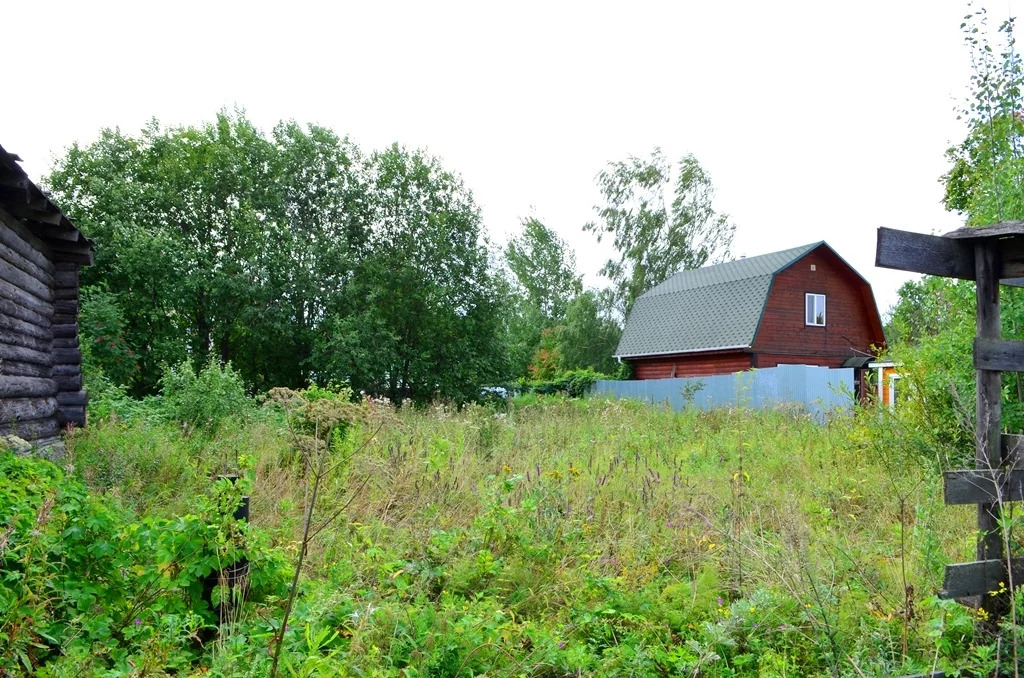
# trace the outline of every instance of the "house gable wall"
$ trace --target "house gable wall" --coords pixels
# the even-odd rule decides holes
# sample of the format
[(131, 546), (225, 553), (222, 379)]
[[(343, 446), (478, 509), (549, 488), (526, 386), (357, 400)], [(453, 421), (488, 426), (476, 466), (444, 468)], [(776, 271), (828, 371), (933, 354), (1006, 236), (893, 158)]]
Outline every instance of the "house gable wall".
[[(847, 264), (825, 247), (818, 247), (776, 275), (752, 346), (755, 367), (770, 367), (780, 364), (808, 364), (837, 367), (848, 357), (868, 354), (873, 344), (884, 345), (880, 323), (868, 285)], [(826, 323), (824, 327), (805, 325), (805, 293), (826, 294)]]
[(629, 361), (634, 366), (634, 379), (653, 379), (677, 377), (697, 377), (731, 373), (749, 369), (751, 365), (751, 354), (744, 351), (735, 351), (731, 352), (706, 352), (633, 359)]

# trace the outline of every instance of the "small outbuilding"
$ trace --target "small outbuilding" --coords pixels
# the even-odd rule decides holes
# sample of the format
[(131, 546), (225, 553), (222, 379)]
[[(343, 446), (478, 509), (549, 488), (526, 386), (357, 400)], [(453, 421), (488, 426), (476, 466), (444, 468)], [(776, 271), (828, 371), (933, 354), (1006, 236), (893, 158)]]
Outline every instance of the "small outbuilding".
[(58, 455), (64, 450), (60, 432), (69, 426), (85, 426), (87, 395), (83, 389), (78, 332), (79, 266), (92, 264), (92, 244), (19, 166), (20, 158), (0, 147), (0, 436), (12, 445), (11, 435), (29, 443), (38, 450)]
[(636, 379), (708, 376), (787, 364), (839, 367), (856, 358), (865, 364), (885, 346), (883, 328), (870, 284), (823, 241), (808, 245), (677, 273), (638, 298), (629, 314), (615, 357), (632, 364)]

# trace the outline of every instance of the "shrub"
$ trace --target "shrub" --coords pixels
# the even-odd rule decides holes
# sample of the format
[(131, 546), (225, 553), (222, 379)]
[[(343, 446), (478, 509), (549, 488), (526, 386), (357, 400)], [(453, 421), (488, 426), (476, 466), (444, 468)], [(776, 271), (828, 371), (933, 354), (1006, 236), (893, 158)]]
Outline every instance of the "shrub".
[(213, 433), (225, 418), (231, 416), (244, 415), (254, 410), (256, 402), (246, 395), (242, 378), (228, 363), (222, 365), (213, 357), (197, 374), (186, 360), (175, 367), (166, 368), (160, 382), (165, 405), (170, 416), (192, 429)]

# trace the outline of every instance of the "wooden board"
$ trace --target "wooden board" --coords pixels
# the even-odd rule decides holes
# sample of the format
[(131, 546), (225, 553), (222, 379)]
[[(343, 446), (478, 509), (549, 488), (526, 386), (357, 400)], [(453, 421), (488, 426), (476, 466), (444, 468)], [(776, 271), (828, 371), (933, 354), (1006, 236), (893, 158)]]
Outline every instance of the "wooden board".
[(944, 499), (946, 505), (959, 505), (1016, 501), (1024, 500), (1024, 469), (1016, 469), (1008, 471), (971, 469), (971, 470), (948, 471), (944, 473)]
[[(942, 599), (962, 598), (979, 595), (984, 595), (999, 589), (1001, 582), (1007, 583), (1006, 561), (1002, 560), (986, 560), (966, 563), (947, 565), (944, 584), (938, 595)], [(1015, 583), (1024, 581), (1024, 559), (1013, 559), (1013, 578)]]
[(876, 266), (880, 267), (954, 278), (973, 280), (975, 276), (974, 254), (973, 247), (957, 241), (937, 236), (915, 233), (880, 227), (877, 233)]
[(1024, 341), (977, 337), (974, 342), (974, 368), (980, 370), (1001, 371), (1024, 371)]

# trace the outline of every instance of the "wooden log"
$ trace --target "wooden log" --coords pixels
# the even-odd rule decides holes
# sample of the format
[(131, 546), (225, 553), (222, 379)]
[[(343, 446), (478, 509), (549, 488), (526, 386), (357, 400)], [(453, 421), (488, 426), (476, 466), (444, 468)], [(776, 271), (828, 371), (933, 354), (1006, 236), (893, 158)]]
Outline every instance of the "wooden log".
[[(976, 372), (976, 429), (975, 436), (977, 469), (989, 469), (1001, 467), (1001, 415), (1002, 381), (1000, 372), (978, 368)], [(976, 290), (977, 308), (976, 313), (977, 339), (983, 342), (999, 341), (1001, 337), (1001, 328), (998, 280), (996, 276), (999, 266), (998, 241), (977, 241), (974, 247), (977, 281)], [(979, 503), (977, 510), (978, 539), (977, 560), (982, 561), (1001, 558), (1003, 554), (1003, 542), (998, 530), (998, 507), (990, 503)]]
[(78, 338), (78, 326), (77, 322), (72, 322), (70, 323), (54, 323), (51, 328), (54, 338)]
[(73, 265), (91, 265), (95, 262), (93, 256), (91, 249), (84, 253), (67, 252), (59, 251), (54, 251), (54, 261), (55, 265), (62, 263), (67, 263)]
[(81, 374), (81, 365), (77, 364), (56, 364), (52, 367), (51, 374), (54, 375), (77, 375)]
[(85, 407), (88, 403), (88, 393), (83, 390), (82, 391), (70, 392), (56, 392), (56, 399), (59, 405), (64, 406), (80, 406)]
[(77, 302), (79, 298), (79, 291), (77, 287), (61, 287), (57, 286), (54, 291), (54, 296), (55, 300), (72, 300)]
[(79, 309), (79, 305), (77, 300), (55, 300), (53, 303), (55, 314), (67, 314), (77, 316)]
[(18, 253), (23, 257), (51, 275), (55, 273), (55, 266), (48, 256), (49, 252), (43, 243), (16, 220), (5, 212), (0, 211), (0, 242)]
[[(984, 595), (1000, 589), (1000, 583), (1008, 582), (1006, 562), (1000, 559), (946, 565), (944, 586), (938, 593), (939, 598), (948, 599)], [(1024, 559), (1017, 558), (1012, 561), (1014, 583), (1024, 581)]]
[(54, 364), (53, 356), (49, 353), (30, 349), (0, 342), (0, 359), (34, 364), (50, 367)]
[(55, 287), (59, 289), (65, 288), (70, 289), (78, 289), (79, 285), (79, 274), (77, 270), (58, 270), (54, 272)]
[(54, 313), (52, 322), (54, 325), (77, 324), (78, 320), (78, 314)]
[(39, 398), (34, 396), (25, 398), (8, 398), (0, 399), (0, 424), (8, 424), (14, 422), (38, 420), (54, 416), (59, 408), (56, 398), (52, 397)]
[[(15, 309), (22, 308), (30, 311), (40, 317), (45, 318), (47, 322), (51, 321), (54, 313), (52, 303), (40, 300), (33, 296), (25, 293), (15, 286), (8, 284), (3, 284), (0, 280), (0, 299), (14, 304)], [(12, 314), (23, 317), (16, 313)]]
[(79, 348), (79, 341), (77, 337), (62, 337), (53, 339), (53, 348)]
[(974, 340), (974, 367), (979, 370), (1002, 371), (1024, 371), (1024, 341), (1020, 341), (1000, 339), (984, 339), (979, 337)]
[(53, 360), (55, 365), (80, 365), (82, 360), (81, 352), (78, 348), (70, 349), (52, 349)]
[(48, 343), (52, 341), (52, 331), (48, 327), (41, 327), (9, 315), (0, 315), (0, 330), (4, 330), (26, 335)]
[(61, 406), (58, 411), (58, 421), (64, 427), (71, 425), (81, 428), (85, 427), (86, 423), (86, 410), (84, 406), (69, 406), (65, 407)]
[(959, 505), (984, 503), (997, 504), (1003, 502), (1024, 500), (1024, 468), (1007, 471), (974, 469), (972, 470), (948, 471), (944, 473), (944, 497), (946, 505)]
[(57, 392), (56, 384), (51, 380), (46, 378), (0, 375), (0, 398), (41, 397), (55, 396)]
[(70, 262), (64, 262), (58, 261), (54, 263), (56, 271), (65, 271), (78, 272), (80, 268), (80, 265)]
[(9, 424), (0, 424), (0, 436), (9, 435), (14, 435), (28, 441), (32, 441), (41, 438), (51, 437), (57, 435), (60, 431), (60, 426), (55, 416), (50, 418), (27, 421), (14, 422)]
[(5, 360), (0, 361), (0, 371), (3, 375), (48, 378), (51, 376), (51, 366), (47, 366), (17, 361)]
[(0, 258), (26, 274), (42, 282), (51, 288), (55, 288), (54, 276), (33, 263), (11, 248), (0, 242)]
[(44, 340), (24, 334), (10, 331), (5, 329), (0, 329), (0, 343), (4, 343), (34, 350), (45, 353), (51, 351), (52, 345), (50, 340)]
[(53, 292), (52, 287), (22, 271), (0, 257), (0, 280), (4, 281), (35, 297), (40, 301), (47, 302), (53, 302)]
[(78, 391), (82, 390), (82, 375), (53, 375), (52, 378), (56, 384), (59, 391)]

